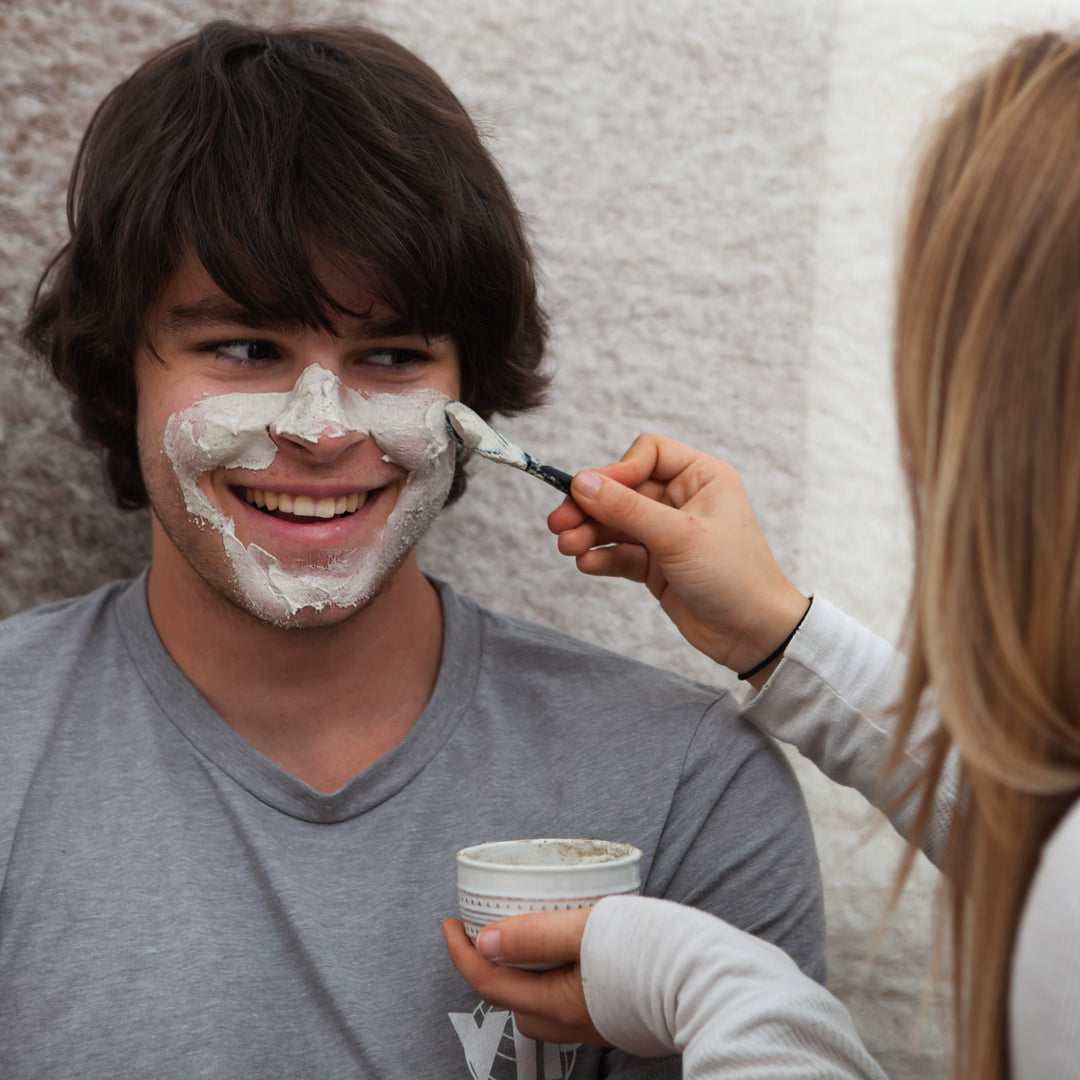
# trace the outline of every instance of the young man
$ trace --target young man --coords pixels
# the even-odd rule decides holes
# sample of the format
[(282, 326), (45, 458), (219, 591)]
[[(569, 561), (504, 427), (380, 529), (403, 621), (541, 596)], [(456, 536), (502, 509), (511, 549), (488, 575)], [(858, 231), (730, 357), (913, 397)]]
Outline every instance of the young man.
[(0, 1076), (512, 1077), (679, 1076), (678, 1060), (658, 1065), (588, 1047), (533, 1045), (506, 1014), (480, 1004), (448, 962), (437, 925), (456, 910), (453, 851), (481, 840), (546, 835), (602, 836), (642, 847), (645, 892), (697, 905), (780, 944), (812, 975), (823, 977), (821, 894), (810, 827), (793, 777), (774, 748), (740, 720), (728, 697), (480, 607), (421, 574), (413, 547), (439, 508), (465, 486), (441, 417), (444, 401), (459, 397), (483, 415), (531, 408), (541, 399), (544, 331), (528, 246), (510, 194), (461, 106), (429, 67), (388, 39), (360, 28), (270, 31), (217, 23), (155, 57), (107, 96), (88, 130), (72, 180), (71, 238), (43, 277), (26, 335), (73, 397), (82, 429), (103, 447), (119, 504), (151, 507), (152, 563), (144, 577), (9, 620), (0, 632)]

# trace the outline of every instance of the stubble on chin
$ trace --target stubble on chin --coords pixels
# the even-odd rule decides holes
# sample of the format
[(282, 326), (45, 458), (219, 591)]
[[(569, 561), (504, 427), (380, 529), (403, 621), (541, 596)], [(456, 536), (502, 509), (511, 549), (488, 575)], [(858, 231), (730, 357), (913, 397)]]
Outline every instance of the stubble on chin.
[(263, 625), (286, 631), (296, 631), (340, 628), (371, 607), (390, 587), (398, 570), (408, 555), (406, 550), (365, 593), (348, 606), (329, 604), (324, 607), (305, 606), (287, 615), (279, 616), (259, 610), (258, 605), (250, 601), (235, 581), (226, 598), (232, 606)]
[(186, 513), (183, 528), (168, 522), (152, 503), (151, 513), (189, 571), (192, 583), (202, 594), (200, 600), (206, 603), (208, 616), (235, 623), (238, 619), (246, 624), (288, 631), (312, 630), (342, 626), (368, 608), (389, 589), (398, 571), (414, 548), (408, 544), (387, 563), (363, 592), (347, 605), (329, 603), (324, 606), (307, 605), (292, 611), (274, 612), (265, 599), (253, 597), (244, 588), (226, 551), (223, 536), (212, 526), (196, 515)]

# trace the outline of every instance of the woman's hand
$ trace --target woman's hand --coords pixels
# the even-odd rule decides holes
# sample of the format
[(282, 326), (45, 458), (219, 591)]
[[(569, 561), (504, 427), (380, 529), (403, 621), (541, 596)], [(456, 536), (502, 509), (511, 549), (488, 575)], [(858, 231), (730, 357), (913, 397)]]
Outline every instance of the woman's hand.
[[(572, 487), (573, 501), (566, 500), (548, 518), (549, 528), (558, 535), (559, 551), (575, 558), (579, 569), (588, 575), (621, 577), (645, 584), (688, 641), (715, 661), (739, 672), (749, 670), (772, 652), (793, 629), (806, 610), (808, 599), (784, 576), (771, 552), (740, 478), (733, 467), (663, 435), (639, 435), (620, 462), (576, 475)], [(772, 665), (750, 682), (761, 686), (771, 672)]]
[[(482, 929), (473, 948), (459, 919), (446, 920), (441, 927), (453, 965), (485, 1002), (512, 1010), (518, 1030), (528, 1038), (564, 1044), (582, 1043), (609, 1046), (592, 1025), (586, 1005), (580, 966), (580, 950), (589, 908), (513, 917)], [(535, 972), (500, 965), (504, 963), (527, 964), (549, 963), (564, 965), (549, 971)]]

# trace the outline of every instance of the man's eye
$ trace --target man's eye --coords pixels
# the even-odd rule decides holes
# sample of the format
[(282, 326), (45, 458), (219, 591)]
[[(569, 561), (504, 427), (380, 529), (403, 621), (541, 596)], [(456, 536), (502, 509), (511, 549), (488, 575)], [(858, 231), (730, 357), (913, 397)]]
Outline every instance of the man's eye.
[(374, 366), (392, 369), (405, 369), (429, 359), (426, 353), (416, 350), (401, 348), (388, 348), (374, 350), (364, 355), (363, 362)]
[(214, 347), (215, 352), (230, 358), (242, 364), (255, 364), (277, 358), (277, 352), (271, 344), (265, 341), (254, 339), (217, 343)]

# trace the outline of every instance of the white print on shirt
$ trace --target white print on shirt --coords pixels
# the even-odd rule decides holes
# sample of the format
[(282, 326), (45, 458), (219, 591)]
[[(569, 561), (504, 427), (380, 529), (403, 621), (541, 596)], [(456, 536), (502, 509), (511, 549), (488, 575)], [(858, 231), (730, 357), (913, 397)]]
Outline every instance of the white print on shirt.
[(527, 1038), (518, 1031), (511, 1012), (480, 1002), (472, 1013), (449, 1013), (449, 1018), (462, 1045), (473, 1080), (569, 1080), (581, 1044), (559, 1044), (535, 1041)]

